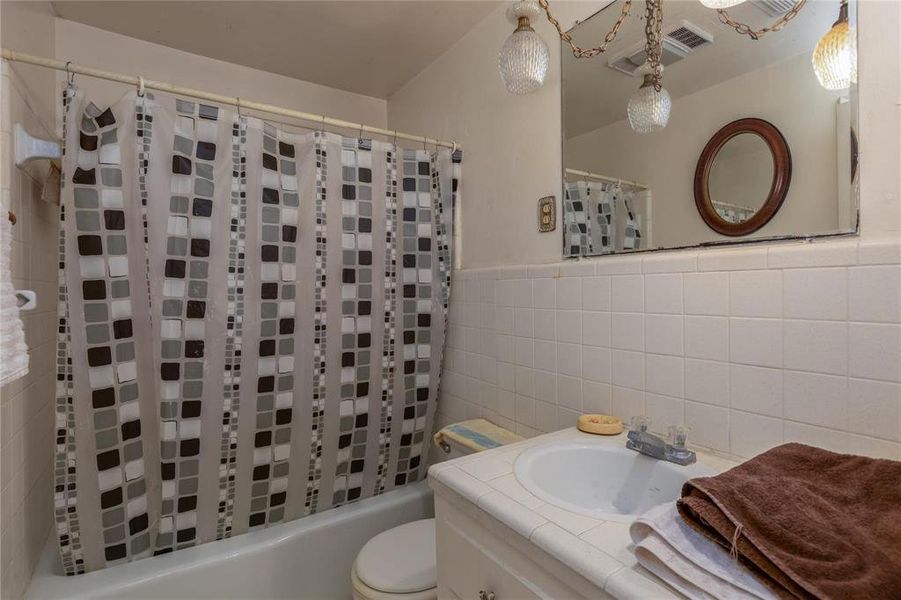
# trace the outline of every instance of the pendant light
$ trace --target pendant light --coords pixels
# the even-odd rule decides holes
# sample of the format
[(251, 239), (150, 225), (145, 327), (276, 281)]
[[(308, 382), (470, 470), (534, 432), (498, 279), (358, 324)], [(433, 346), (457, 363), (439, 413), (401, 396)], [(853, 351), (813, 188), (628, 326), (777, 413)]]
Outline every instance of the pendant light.
[(820, 39), (815, 48), (812, 57), (813, 68), (821, 86), (828, 90), (840, 90), (849, 88), (851, 84), (857, 82), (857, 59), (855, 30), (849, 26), (848, 11), (848, 0), (842, 0), (839, 11), (839, 17), (830, 30)]
[(549, 62), (549, 53), (547, 44), (531, 27), (531, 19), (540, 15), (540, 9), (533, 1), (522, 0), (513, 4), (507, 11), (507, 18), (518, 26), (504, 43), (498, 55), (498, 65), (501, 76), (508, 91), (515, 94), (524, 95), (539, 89), (544, 84)]
[[(630, 97), (627, 108), (627, 113), (630, 126), (634, 131), (641, 134), (654, 132), (666, 127), (671, 112), (672, 104), (671, 98), (667, 90), (660, 86), (658, 91), (652, 67), (647, 63), (640, 68), (644, 75), (644, 80), (640, 88)], [(663, 68), (659, 64), (658, 68), (661, 73)]]

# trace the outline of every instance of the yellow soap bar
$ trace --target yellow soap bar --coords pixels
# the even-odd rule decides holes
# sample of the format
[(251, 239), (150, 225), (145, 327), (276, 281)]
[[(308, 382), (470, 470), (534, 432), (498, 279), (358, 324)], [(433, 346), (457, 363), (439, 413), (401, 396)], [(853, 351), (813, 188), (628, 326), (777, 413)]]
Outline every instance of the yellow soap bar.
[(601, 414), (585, 414), (578, 417), (578, 429), (587, 433), (603, 435), (616, 435), (621, 433), (624, 428), (621, 420), (613, 416)]

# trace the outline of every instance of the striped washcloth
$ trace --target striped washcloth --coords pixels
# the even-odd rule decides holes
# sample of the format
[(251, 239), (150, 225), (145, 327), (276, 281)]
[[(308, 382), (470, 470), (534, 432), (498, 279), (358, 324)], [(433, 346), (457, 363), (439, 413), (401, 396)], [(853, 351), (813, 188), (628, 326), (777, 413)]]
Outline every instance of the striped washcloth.
[(475, 452), (491, 449), (523, 440), (523, 437), (491, 423), (484, 419), (479, 418), (465, 421), (446, 426), (434, 435), (434, 442), (441, 447), (447, 440), (451, 440)]

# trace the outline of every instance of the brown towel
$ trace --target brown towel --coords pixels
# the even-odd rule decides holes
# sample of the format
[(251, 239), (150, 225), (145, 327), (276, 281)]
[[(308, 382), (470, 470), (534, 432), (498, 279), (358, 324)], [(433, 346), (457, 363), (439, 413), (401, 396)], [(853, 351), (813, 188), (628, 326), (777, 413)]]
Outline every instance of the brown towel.
[(770, 450), (718, 476), (693, 479), (685, 483), (677, 506), (683, 518), (702, 533), (731, 551), (782, 598), (834, 598), (901, 599), (901, 462), (838, 454), (797, 443), (789, 443)]

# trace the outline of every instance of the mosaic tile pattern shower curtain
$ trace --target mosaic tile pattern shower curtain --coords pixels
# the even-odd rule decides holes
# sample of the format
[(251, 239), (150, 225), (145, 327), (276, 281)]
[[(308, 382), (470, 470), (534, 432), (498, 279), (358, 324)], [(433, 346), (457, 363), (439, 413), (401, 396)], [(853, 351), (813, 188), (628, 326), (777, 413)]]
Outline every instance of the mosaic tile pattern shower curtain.
[(246, 532), (371, 496), (422, 478), (436, 404), (450, 284), (452, 215), (461, 157), (321, 132), (302, 132), (187, 99), (129, 94), (111, 108), (97, 108), (79, 90), (66, 93), (65, 178), (61, 207), (56, 472), (56, 524), (64, 570), (75, 574)]

